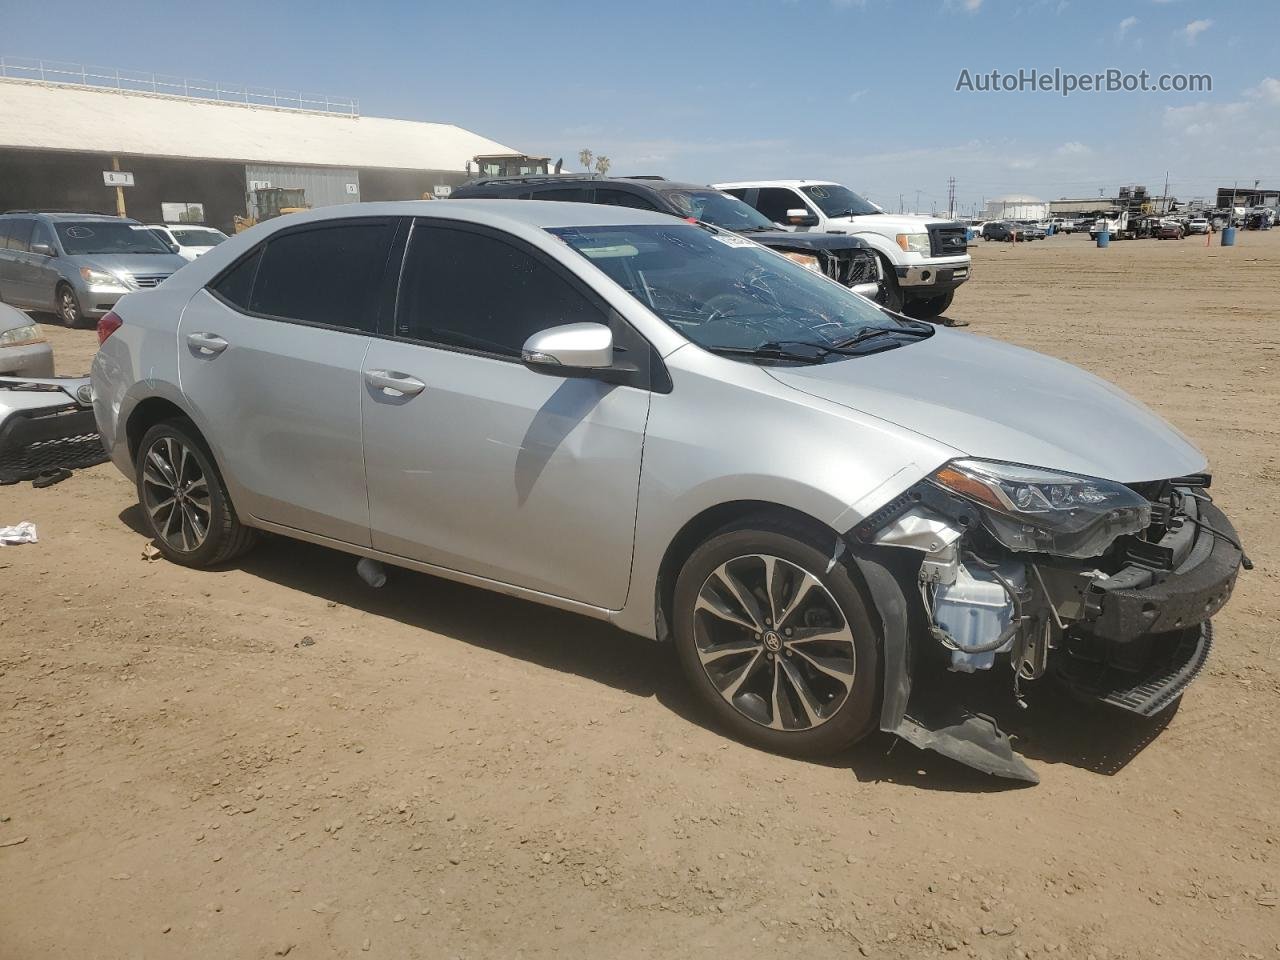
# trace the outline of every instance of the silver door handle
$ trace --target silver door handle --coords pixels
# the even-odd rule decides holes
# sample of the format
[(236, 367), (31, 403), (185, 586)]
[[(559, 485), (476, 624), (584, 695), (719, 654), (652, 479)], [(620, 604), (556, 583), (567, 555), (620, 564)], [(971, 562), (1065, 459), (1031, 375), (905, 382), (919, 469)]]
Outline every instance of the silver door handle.
[(226, 350), (230, 346), (226, 340), (215, 334), (203, 332), (196, 332), (188, 335), (186, 339), (190, 347), (207, 356), (215, 356)]
[(367, 384), (375, 389), (397, 393), (406, 396), (416, 396), (425, 389), (425, 383), (409, 375), (398, 372), (379, 369), (364, 370), (364, 377)]

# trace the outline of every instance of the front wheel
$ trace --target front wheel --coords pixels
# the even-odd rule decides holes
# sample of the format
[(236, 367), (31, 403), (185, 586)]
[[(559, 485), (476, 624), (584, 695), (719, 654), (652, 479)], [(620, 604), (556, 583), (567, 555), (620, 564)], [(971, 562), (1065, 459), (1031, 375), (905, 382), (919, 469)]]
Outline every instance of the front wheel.
[(883, 276), (877, 301), (880, 305), (895, 313), (901, 313), (904, 305), (904, 295), (897, 279), (896, 268), (884, 256), (880, 257)]
[(82, 326), (84, 321), (78, 300), (72, 288), (64, 283), (58, 286), (56, 293), (56, 302), (59, 318), (67, 328), (74, 329)]
[(941, 316), (952, 304), (954, 296), (954, 291), (950, 291), (932, 297), (915, 299), (907, 302), (905, 306), (905, 312), (914, 319), (931, 320)]
[(154, 425), (145, 433), (139, 446), (135, 468), (138, 496), (146, 526), (162, 554), (171, 561), (186, 566), (200, 568), (217, 566), (247, 551), (254, 542), (255, 531), (240, 523), (210, 451), (193, 424), (185, 420), (171, 420)]
[(842, 563), (831, 564), (831, 550), (817, 534), (799, 525), (762, 520), (713, 534), (686, 562), (675, 585), (674, 636), (685, 676), (722, 725), (740, 739), (777, 752), (801, 756), (829, 755), (856, 743), (875, 728), (880, 698), (880, 646), (861, 587)]

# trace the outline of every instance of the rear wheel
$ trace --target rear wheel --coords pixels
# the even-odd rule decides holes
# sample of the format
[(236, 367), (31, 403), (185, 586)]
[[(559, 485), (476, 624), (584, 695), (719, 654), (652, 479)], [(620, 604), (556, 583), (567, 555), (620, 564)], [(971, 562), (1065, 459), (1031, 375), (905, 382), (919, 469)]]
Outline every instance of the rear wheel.
[(771, 750), (802, 756), (830, 755), (854, 743), (875, 729), (880, 697), (880, 650), (862, 591), (843, 564), (831, 564), (829, 546), (802, 525), (761, 520), (715, 534), (693, 553), (680, 573), (675, 590), (674, 633), (681, 662), (689, 682), (725, 728), (739, 738)]
[(914, 318), (924, 320), (932, 320), (943, 314), (949, 307), (953, 301), (955, 291), (950, 291), (933, 297), (914, 299), (905, 304), (905, 313)]
[(172, 562), (191, 567), (212, 567), (226, 562), (247, 551), (254, 542), (256, 532), (239, 522), (213, 458), (193, 424), (185, 420), (169, 420), (151, 427), (141, 439), (135, 466), (138, 494), (146, 525), (162, 554)]
[(68, 284), (63, 283), (58, 285), (56, 292), (56, 299), (58, 315), (65, 327), (74, 329), (83, 325), (84, 321), (78, 300), (73, 290)]

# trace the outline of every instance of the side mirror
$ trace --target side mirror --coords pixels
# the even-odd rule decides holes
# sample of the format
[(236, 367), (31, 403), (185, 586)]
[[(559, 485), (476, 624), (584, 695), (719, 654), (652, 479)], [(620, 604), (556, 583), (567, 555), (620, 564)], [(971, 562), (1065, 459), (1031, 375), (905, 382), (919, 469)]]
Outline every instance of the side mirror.
[(30, 245), (30, 252), (47, 257), (55, 257), (56, 253), (50, 244), (42, 242), (37, 242)]
[(787, 209), (786, 216), (787, 221), (790, 225), (797, 226), (816, 226), (820, 223), (818, 217), (805, 208)]
[(171, 241), (168, 244), (170, 251), (174, 254), (179, 254), (181, 250), (180, 246), (176, 243)]
[(603, 324), (584, 322), (553, 327), (537, 332), (528, 338), (522, 347), (522, 360), (525, 366), (536, 372), (565, 377), (579, 375), (586, 371), (607, 369), (613, 365), (614, 342), (611, 329)]

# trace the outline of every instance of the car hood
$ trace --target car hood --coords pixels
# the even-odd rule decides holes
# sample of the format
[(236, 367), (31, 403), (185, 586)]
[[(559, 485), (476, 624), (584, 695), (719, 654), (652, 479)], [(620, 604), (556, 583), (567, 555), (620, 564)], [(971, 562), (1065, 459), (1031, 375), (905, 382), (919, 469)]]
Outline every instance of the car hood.
[(780, 249), (799, 250), (826, 250), (835, 251), (853, 248), (871, 249), (864, 241), (855, 237), (826, 233), (802, 233), (780, 230), (776, 231), (743, 233), (743, 235), (767, 247)]
[(829, 226), (842, 226), (872, 228), (879, 234), (925, 232), (927, 227), (933, 225), (956, 225), (954, 221), (932, 217), (896, 214), (868, 214), (851, 217), (831, 217), (826, 220)]
[(1205, 470), (1206, 458), (1187, 438), (1144, 405), (1111, 384), (1065, 362), (981, 336), (939, 329), (930, 338), (872, 355), (802, 367), (769, 367), (769, 373), (786, 385), (898, 425), (976, 457), (1038, 466), (1130, 483), (1184, 476)]
[(171, 274), (188, 262), (177, 254), (94, 254), (78, 256), (74, 258), (78, 266), (85, 266), (106, 271), (120, 277), (131, 277), (135, 275), (150, 275)]

